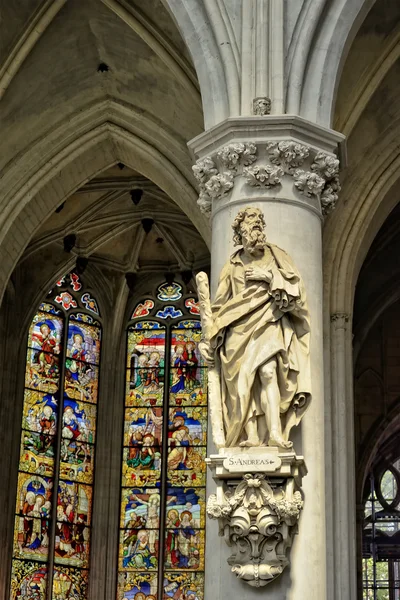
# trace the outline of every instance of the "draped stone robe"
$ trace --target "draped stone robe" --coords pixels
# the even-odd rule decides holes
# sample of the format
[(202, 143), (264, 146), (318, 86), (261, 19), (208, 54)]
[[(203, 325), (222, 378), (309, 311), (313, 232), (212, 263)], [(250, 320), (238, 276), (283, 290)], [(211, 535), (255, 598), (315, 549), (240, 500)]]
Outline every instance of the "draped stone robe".
[[(260, 380), (257, 373), (259, 367), (271, 359), (276, 358), (278, 384), (281, 398), (280, 407), (283, 436), (287, 441), (292, 426), (298, 424), (308, 405), (311, 398), (309, 347), (310, 324), (304, 288), (301, 279), (290, 258), (283, 250), (271, 244), (266, 244), (263, 264), (254, 263), (268, 274), (270, 281), (245, 281), (245, 267), (242, 260), (243, 248), (236, 251), (222, 270), (218, 288), (212, 308), (213, 316), (213, 326), (210, 339), (211, 347), (217, 352), (221, 369), (221, 399), (227, 447), (237, 445), (240, 440), (244, 427), (249, 419), (263, 415), (260, 403)], [(285, 291), (292, 300), (285, 312), (279, 309), (274, 297), (276, 292)], [(259, 434), (261, 444), (265, 433), (266, 423), (265, 418), (258, 419), (259, 427), (264, 427), (264, 433)]]

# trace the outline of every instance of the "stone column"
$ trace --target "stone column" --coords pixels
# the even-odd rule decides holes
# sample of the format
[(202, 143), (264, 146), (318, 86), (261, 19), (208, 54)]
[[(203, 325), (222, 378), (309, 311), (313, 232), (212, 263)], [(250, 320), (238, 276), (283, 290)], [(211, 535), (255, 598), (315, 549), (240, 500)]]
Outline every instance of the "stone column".
[[(334, 207), (339, 189), (338, 176), (339, 161), (334, 154), (344, 136), (295, 116), (284, 115), (230, 118), (191, 141), (189, 145), (197, 161), (194, 170), (200, 186), (199, 205), (212, 219), (212, 290), (214, 294), (222, 267), (233, 250), (231, 224), (238, 211), (249, 205), (260, 208), (265, 215), (267, 239), (289, 253), (305, 283), (311, 317), (311, 335), (312, 403), (301, 424), (291, 435), (296, 453), (303, 456), (309, 473), (303, 480), (304, 506), (299, 524), (299, 530), (290, 553), (290, 564), (279, 578), (262, 590), (251, 587), (236, 579), (226, 561), (230, 551), (218, 534), (217, 522), (208, 520), (206, 558), (206, 598), (252, 600), (266, 594), (275, 600), (326, 599), (326, 532), (325, 511), (330, 499), (326, 503), (325, 490), (324, 403), (322, 330), (322, 253), (321, 228), (324, 216)], [(208, 477), (208, 495), (214, 491), (215, 483)], [(208, 456), (216, 449), (210, 441)]]

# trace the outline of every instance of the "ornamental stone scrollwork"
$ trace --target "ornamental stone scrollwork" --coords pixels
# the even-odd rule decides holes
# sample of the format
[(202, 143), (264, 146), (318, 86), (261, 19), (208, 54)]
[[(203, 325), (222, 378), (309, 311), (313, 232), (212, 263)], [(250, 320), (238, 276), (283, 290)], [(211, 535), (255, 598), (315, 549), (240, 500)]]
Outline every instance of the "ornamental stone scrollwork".
[(311, 169), (312, 171), (319, 174), (325, 181), (325, 186), (321, 193), (321, 206), (323, 215), (325, 216), (332, 212), (336, 205), (341, 188), (339, 178), (339, 160), (335, 157), (322, 152), (319, 152), (315, 157)]
[(260, 166), (256, 165), (254, 166), (244, 168), (243, 173), (247, 183), (251, 186), (262, 187), (269, 187), (276, 186), (281, 184), (281, 177), (285, 174), (282, 168), (275, 166)]
[(301, 166), (308, 157), (310, 152), (308, 146), (290, 141), (282, 141), (280, 142), (274, 142), (268, 143), (266, 147), (271, 163), (281, 166), (286, 174), (293, 174), (297, 168)]
[(285, 479), (282, 485), (273, 486), (262, 473), (244, 475), (243, 480), (232, 490), (224, 491), (220, 490), (218, 494), (210, 496), (207, 505), (207, 515), (213, 519), (219, 519), (220, 534), (224, 536), (227, 543), (234, 550), (228, 561), (232, 571), (236, 576), (253, 587), (262, 587), (277, 578), (289, 563), (288, 550), (291, 547), (294, 535), (297, 531), (297, 524), (303, 505), (301, 494), (295, 487), (294, 478)]

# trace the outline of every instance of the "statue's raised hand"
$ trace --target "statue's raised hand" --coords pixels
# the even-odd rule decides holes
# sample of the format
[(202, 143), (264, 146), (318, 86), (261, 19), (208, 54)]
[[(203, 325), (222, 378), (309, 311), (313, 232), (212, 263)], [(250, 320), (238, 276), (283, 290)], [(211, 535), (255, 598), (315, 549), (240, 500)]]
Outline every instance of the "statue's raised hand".
[(248, 266), (245, 270), (245, 274), (246, 280), (257, 281), (264, 281), (268, 283), (269, 283), (270, 279), (269, 273), (260, 267), (255, 265), (256, 266)]

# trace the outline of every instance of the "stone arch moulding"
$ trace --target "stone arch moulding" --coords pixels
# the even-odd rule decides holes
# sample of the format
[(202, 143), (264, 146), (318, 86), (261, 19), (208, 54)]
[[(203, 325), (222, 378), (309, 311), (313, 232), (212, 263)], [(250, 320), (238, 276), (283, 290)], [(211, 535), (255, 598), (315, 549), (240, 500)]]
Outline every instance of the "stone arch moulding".
[(210, 240), (210, 228), (206, 220), (197, 207), (197, 193), (191, 182), (190, 161), (187, 150), (157, 123), (114, 102), (107, 102), (102, 106), (94, 106), (59, 127), (48, 136), (31, 147), (24, 155), (5, 170), (3, 181), (2, 219), (0, 233), (0, 299), (3, 295), (5, 286), (16, 264), (32, 236), (51, 212), (80, 187), (99, 173), (118, 162), (122, 162), (151, 180), (170, 196), (190, 219), (208, 244)]
[(342, 68), (352, 42), (358, 30), (369, 11), (377, 0), (304, 0), (290, 43), (289, 52), (287, 97), (287, 112), (300, 115), (305, 118), (331, 128), (337, 88)]
[(189, 50), (195, 67), (201, 90), (205, 125), (206, 130), (231, 116), (239, 114), (239, 106), (240, 88), (238, 68), (232, 48), (233, 40), (228, 27), (229, 20), (225, 15), (223, 3), (217, 3), (213, 0), (205, 0), (201, 3), (197, 0), (160, 0), (174, 20)]
[(352, 175), (351, 182), (345, 187), (336, 211), (327, 221), (325, 230), (324, 259), (325, 288), (331, 313), (341, 312), (352, 314), (355, 288), (358, 274), (372, 242), (385, 220), (398, 202), (398, 194), (392, 193), (396, 188), (400, 171), (400, 156), (397, 144), (400, 122), (393, 122), (393, 130), (382, 135), (380, 143), (373, 146), (360, 163)]

